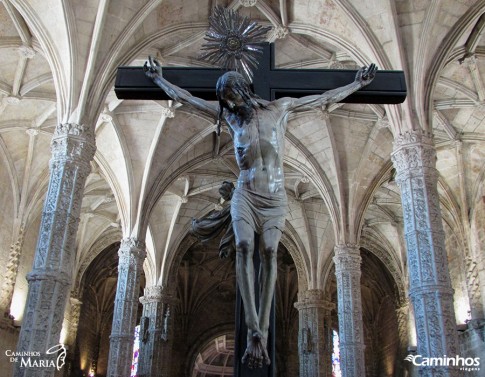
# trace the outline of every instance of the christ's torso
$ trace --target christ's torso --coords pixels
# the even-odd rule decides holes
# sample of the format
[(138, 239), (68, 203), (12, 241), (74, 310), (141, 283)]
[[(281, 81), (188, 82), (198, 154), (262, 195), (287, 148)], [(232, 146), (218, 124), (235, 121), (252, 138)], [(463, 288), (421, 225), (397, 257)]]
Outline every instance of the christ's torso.
[(238, 181), (238, 187), (244, 188), (261, 193), (274, 193), (284, 190), (284, 180), (283, 163), (285, 132), (284, 121), (274, 108), (253, 108), (252, 115), (244, 117), (233, 113), (227, 114), (226, 120), (231, 128), (234, 144), (236, 160), (240, 170)]

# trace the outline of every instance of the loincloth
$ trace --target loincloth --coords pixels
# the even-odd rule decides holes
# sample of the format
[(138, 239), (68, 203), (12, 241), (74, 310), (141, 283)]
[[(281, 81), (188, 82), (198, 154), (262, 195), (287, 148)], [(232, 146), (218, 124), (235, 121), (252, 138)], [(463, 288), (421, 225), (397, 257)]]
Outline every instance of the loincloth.
[(285, 227), (285, 222), (287, 211), (287, 199), (285, 189), (278, 193), (266, 194), (259, 193), (242, 188), (236, 188), (233, 194), (231, 202), (231, 214), (233, 222), (243, 220), (249, 224), (257, 234), (261, 234), (265, 231), (272, 228), (276, 228), (283, 232)]

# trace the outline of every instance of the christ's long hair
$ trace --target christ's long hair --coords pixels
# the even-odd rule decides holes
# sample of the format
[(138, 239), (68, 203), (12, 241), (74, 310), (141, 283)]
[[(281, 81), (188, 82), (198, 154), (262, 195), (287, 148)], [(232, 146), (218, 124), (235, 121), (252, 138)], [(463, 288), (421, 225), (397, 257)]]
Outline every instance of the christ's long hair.
[(265, 108), (266, 106), (262, 99), (253, 92), (249, 84), (241, 74), (235, 71), (229, 71), (219, 77), (216, 86), (216, 93), (219, 103), (219, 110), (218, 117), (216, 121), (218, 135), (220, 134), (220, 130), (223, 119), (223, 114), (224, 108), (229, 109), (224, 101), (222, 100), (224, 89), (230, 87), (233, 91), (241, 96), (248, 106), (255, 108), (260, 107)]

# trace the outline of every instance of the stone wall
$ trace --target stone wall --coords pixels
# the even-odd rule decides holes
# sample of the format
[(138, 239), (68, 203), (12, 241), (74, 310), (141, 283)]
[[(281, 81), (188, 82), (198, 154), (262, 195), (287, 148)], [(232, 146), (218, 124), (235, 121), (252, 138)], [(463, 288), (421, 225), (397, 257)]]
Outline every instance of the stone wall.
[(474, 358), (479, 357), (481, 362), (480, 370), (471, 370), (463, 373), (470, 377), (482, 377), (485, 369), (485, 320), (473, 320), (468, 323), (466, 328), (462, 327), (462, 331), (459, 332), (460, 356), (466, 358)]

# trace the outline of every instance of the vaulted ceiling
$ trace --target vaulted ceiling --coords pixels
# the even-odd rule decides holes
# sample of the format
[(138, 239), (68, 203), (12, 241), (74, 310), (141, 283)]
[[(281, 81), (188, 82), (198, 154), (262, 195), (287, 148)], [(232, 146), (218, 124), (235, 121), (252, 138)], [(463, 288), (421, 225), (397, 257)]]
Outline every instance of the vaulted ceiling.
[(170, 101), (123, 101), (116, 98), (112, 89), (117, 65), (142, 65), (148, 55), (156, 56), (165, 66), (208, 66), (197, 59), (213, 6), (222, 4), (273, 28), (268, 39), (276, 44), (276, 66), (294, 68), (354, 68), (374, 62), (381, 68), (405, 71), (409, 97), (403, 105), (370, 105), (340, 104), (290, 117), (286, 142), (285, 173), (290, 208), (285, 246), (297, 264), (300, 287), (319, 288), (325, 286), (332, 265), (331, 256), (335, 242), (361, 242), (386, 265), (402, 291), (405, 284), (405, 264), (399, 191), (393, 179), (391, 159), (393, 136), (412, 128), (435, 133), (444, 218), (454, 236), (464, 239), (464, 220), (484, 215), (480, 198), (484, 196), (485, 160), (485, 71), (484, 2), (480, 0), (374, 0), (364, 1), (350, 0), (235, 0), (231, 1), (199, 0), (66, 0), (3, 0), (0, 5), (0, 180), (1, 184), (0, 237), (7, 248), (21, 227), (34, 239), (49, 178), (50, 141), (57, 123), (74, 122), (95, 128), (97, 150), (86, 186), (77, 241), (76, 284), (92, 260), (109, 245), (127, 236), (146, 237), (149, 254), (145, 267), (148, 286), (173, 279), (177, 261), (190, 245), (183, 245), (192, 217), (200, 217), (221, 204), (217, 189), (223, 180), (235, 180), (237, 173), (230, 136), (225, 132), (216, 140), (214, 121)]

